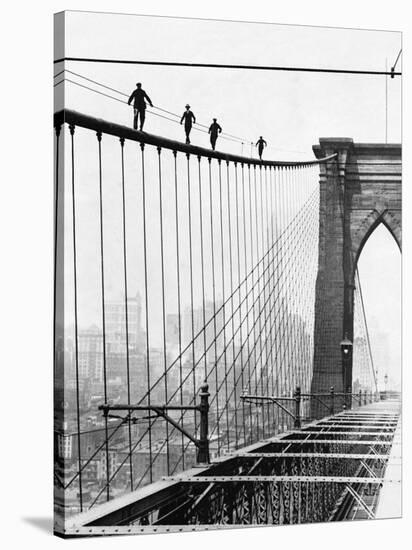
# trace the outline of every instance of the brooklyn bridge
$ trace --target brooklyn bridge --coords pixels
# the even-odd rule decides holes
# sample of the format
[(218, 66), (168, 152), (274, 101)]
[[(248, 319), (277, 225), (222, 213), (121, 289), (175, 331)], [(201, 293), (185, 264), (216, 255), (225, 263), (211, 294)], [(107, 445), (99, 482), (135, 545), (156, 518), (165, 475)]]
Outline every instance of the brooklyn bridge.
[(399, 515), (400, 497), (400, 395), (389, 388), (379, 391), (357, 265), (364, 246), (375, 229), (383, 223), (401, 250), (401, 145), (356, 142), (348, 138), (320, 138), (307, 161), (273, 161), (226, 153), (176, 141), (66, 109), (55, 114), (55, 402), (56, 406), (55, 461), (56, 533), (63, 536), (205, 530), (266, 524), (289, 524), (387, 517), (389, 501), (392, 515)]

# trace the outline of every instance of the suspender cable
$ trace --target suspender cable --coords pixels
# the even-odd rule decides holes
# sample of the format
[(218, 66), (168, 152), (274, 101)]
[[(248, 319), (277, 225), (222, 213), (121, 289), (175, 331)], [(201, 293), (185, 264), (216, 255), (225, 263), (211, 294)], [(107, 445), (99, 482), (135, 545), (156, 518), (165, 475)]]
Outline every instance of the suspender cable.
[[(270, 280), (273, 275), (273, 262), (270, 251), (272, 250), (273, 255), (272, 242), (270, 239), (270, 227), (269, 206), (270, 206), (268, 190), (268, 171), (270, 179), (270, 168), (265, 167), (264, 172), (264, 197), (262, 197), (265, 206), (264, 211), (265, 218), (264, 237), (264, 252), (269, 251), (267, 258), (267, 265), (269, 266), (267, 278)], [(272, 374), (272, 357), (273, 337), (272, 330), (269, 330), (269, 333), (265, 335), (269, 342), (269, 351), (267, 350), (265, 355), (266, 367), (266, 394), (270, 396), (271, 389), (270, 381)], [(269, 434), (272, 434), (273, 419), (273, 407), (268, 406), (268, 430)], [(265, 314), (265, 318), (269, 315), (269, 326), (272, 326), (272, 321), (271, 298), (269, 301)], [(271, 296), (270, 287), (268, 290), (269, 296)]]
[[(283, 236), (281, 252), (282, 256), (282, 271), (281, 275), (282, 279), (281, 289), (282, 293), (282, 334), (281, 336), (283, 348), (283, 352), (281, 360), (283, 387), (283, 395), (290, 395), (290, 387), (287, 367), (288, 349), (288, 326), (287, 281), (285, 268), (288, 264), (287, 245), (289, 232), (284, 229), (288, 226), (287, 219), (286, 197), (287, 179), (287, 167), (285, 167), (282, 172), (281, 205), (282, 221), (283, 219), (282, 232)], [(289, 422), (289, 418), (283, 412), (283, 421), (287, 423)]]
[[(194, 299), (193, 276), (193, 257), (192, 234), (192, 220), (191, 193), (190, 170), (190, 154), (186, 153), (187, 161), (187, 188), (188, 210), (189, 245), (189, 267), (190, 289), (191, 326), (191, 340), (192, 362), (193, 390), (193, 399), (196, 399), (197, 390), (196, 387), (196, 371), (195, 340), (194, 317)], [(194, 412), (195, 435), (196, 437), (198, 428), (197, 423), (197, 411)]]
[(361, 306), (362, 310), (362, 315), (364, 322), (366, 337), (369, 354), (371, 362), (373, 381), (375, 388), (376, 393), (378, 390), (377, 386), (376, 373), (374, 365), (373, 356), (371, 346), (369, 333), (367, 321), (365, 308), (364, 304), (363, 295), (360, 278), (359, 273), (357, 268), (356, 271), (356, 277), (358, 285), (360, 301)]
[[(250, 164), (248, 164), (248, 185), (249, 219), (250, 256), (251, 262), (252, 267), (255, 263), (254, 257), (253, 236), (252, 199)], [(253, 340), (254, 344), (257, 340), (256, 335), (256, 323), (255, 300), (255, 287), (254, 272), (252, 272), (252, 286), (253, 318)], [(255, 393), (259, 392), (258, 391), (257, 366), (255, 345), (253, 345), (254, 358), (254, 362), (255, 370), (254, 368), (255, 380)], [(259, 415), (257, 411), (256, 418), (256, 422), (257, 434), (255, 440), (259, 440)]]
[[(274, 277), (277, 284), (279, 277), (279, 222), (277, 210), (278, 210), (278, 192), (279, 168), (273, 168), (273, 180), (272, 184), (273, 206), (272, 213), (274, 229), (274, 241), (275, 245), (273, 262), (275, 262)], [(274, 320), (274, 344), (275, 348), (274, 359), (274, 372), (273, 376), (274, 378), (273, 387), (274, 395), (279, 395), (280, 388), (279, 387), (279, 319), (279, 311), (275, 311)], [(276, 432), (279, 428), (279, 415), (280, 413), (277, 409), (275, 413), (276, 421)], [(275, 294), (275, 302), (277, 298)]]
[[(165, 280), (164, 257), (164, 238), (163, 215), (163, 205), (162, 182), (161, 151), (161, 147), (157, 147), (158, 157), (158, 172), (159, 194), (159, 212), (160, 234), (161, 273), (161, 286), (162, 308), (162, 321), (163, 343), (164, 383), (164, 391), (165, 403), (168, 404), (168, 386), (167, 363), (166, 332), (166, 320), (165, 297)], [(170, 458), (169, 435), (169, 422), (166, 422), (166, 452), (167, 474), (170, 475)]]
[[(264, 395), (266, 390), (264, 389), (265, 383), (265, 364), (262, 346), (262, 338), (264, 335), (262, 331), (262, 326), (261, 322), (262, 318), (262, 310), (264, 313), (264, 308), (262, 309), (260, 300), (263, 294), (263, 303), (265, 303), (265, 272), (265, 257), (263, 245), (263, 222), (262, 189), (262, 167), (260, 164), (259, 169), (259, 185), (255, 177), (255, 205), (257, 250), (258, 258), (262, 258), (263, 278), (263, 285), (262, 289), (259, 282), (258, 284), (259, 302), (259, 335), (258, 335), (260, 351), (260, 378), (262, 395)], [(265, 429), (265, 407), (268, 415), (270, 408), (262, 406), (262, 415), (263, 437), (265, 437), (266, 430)], [(256, 177), (256, 168), (254, 171)]]
[[(103, 362), (104, 384), (104, 395), (105, 403), (108, 403), (107, 380), (107, 366), (106, 343), (106, 331), (105, 298), (104, 253), (103, 199), (102, 178), (102, 163), (101, 146), (102, 134), (99, 130), (96, 134), (98, 143), (98, 154), (99, 176), (99, 214), (100, 236), (100, 259), (101, 281), (101, 297), (102, 319), (102, 342)], [(107, 502), (110, 498), (110, 489), (108, 481), (110, 474), (109, 448), (107, 443), (106, 448), (106, 475), (107, 485), (106, 496)], [(107, 420), (107, 416), (105, 419), (106, 441), (108, 441)]]
[(76, 213), (74, 159), (74, 134), (75, 128), (74, 124), (69, 126), (71, 137), (71, 168), (72, 176), (71, 180), (72, 202), (72, 228), (73, 250), (73, 272), (74, 286), (73, 290), (74, 296), (74, 320), (75, 342), (75, 365), (76, 387), (76, 413), (77, 433), (79, 480), (79, 495), (80, 511), (83, 511), (82, 473), (81, 468), (82, 464), (81, 453), (81, 441), (80, 406), (79, 383), (79, 364), (78, 349), (79, 345), (78, 336), (78, 312), (77, 289), (77, 257), (76, 234)]
[[(126, 227), (126, 208), (125, 185), (124, 160), (124, 138), (120, 138), (121, 152), (121, 164), (122, 186), (122, 219), (123, 241), (123, 259), (124, 281), (124, 292), (125, 302), (124, 306), (125, 316), (125, 335), (126, 357), (126, 366), (127, 394), (128, 404), (131, 404), (130, 381), (130, 367), (129, 344), (129, 329), (128, 306), (128, 288), (127, 265), (127, 250)], [(131, 420), (131, 416), (128, 414), (128, 429), (129, 451), (129, 464), (130, 486), (130, 490), (133, 491), (133, 476), (132, 443)]]
[[(197, 396), (185, 397), (183, 391), (188, 376), (194, 387), (199, 383), (196, 371), (200, 366), (209, 379), (216, 378), (216, 391), (211, 403), (216, 417), (210, 419), (212, 432), (221, 431), (221, 418), (225, 418), (225, 434), (219, 433), (218, 449), (258, 438), (260, 425), (268, 437), (276, 427), (274, 407), (260, 406), (238, 402), (238, 388), (254, 381), (254, 390), (269, 394), (278, 384), (282, 393), (288, 392), (292, 384), (306, 380), (310, 365), (303, 364), (303, 358), (311, 344), (304, 334), (303, 321), (307, 319), (309, 307), (305, 291), (311, 292), (312, 276), (306, 276), (305, 268), (311, 270), (313, 237), (316, 229), (315, 210), (316, 194), (298, 204), (298, 181), (307, 186), (309, 168), (282, 170), (282, 189), (276, 189), (278, 167), (258, 164), (259, 174), (254, 168), (254, 183), (249, 169), (249, 192), (245, 190), (244, 167), (242, 162), (242, 183), (238, 178), (237, 164), (230, 165), (235, 159), (223, 159), (226, 163), (225, 175), (219, 162), (212, 178), (213, 162), (209, 161), (209, 200), (206, 208), (200, 158), (197, 163), (198, 181), (194, 188), (188, 159), (187, 184), (189, 227), (185, 242), (189, 241), (191, 321), (192, 333), (188, 345), (182, 350), (181, 333), (177, 358), (167, 364), (166, 315), (166, 220), (166, 188), (164, 184), (164, 169), (159, 150), (160, 248), (162, 267), (163, 372), (153, 378), (153, 368), (147, 374), (147, 388), (139, 402), (152, 402), (154, 394), (164, 389), (166, 405), (180, 398), (181, 404), (190, 404)], [(123, 241), (123, 268), (125, 279), (125, 319), (127, 336), (130, 313), (128, 307), (126, 198), (123, 143), (122, 145)], [(162, 451), (172, 440), (174, 429), (168, 429), (166, 440), (152, 450), (152, 426), (155, 419), (151, 417), (142, 438), (149, 438), (150, 465), (147, 470), (153, 481), (158, 478), (156, 460), (160, 461)], [(150, 361), (151, 349), (149, 345), (153, 332), (149, 332), (150, 291), (147, 262), (150, 251), (145, 249), (146, 371)], [(214, 287), (213, 313), (207, 313), (207, 295), (216, 283), (215, 247), (218, 238), (218, 261), (223, 271), (217, 275), (222, 288), (222, 305)], [(176, 257), (182, 243), (178, 225), (183, 213), (178, 210), (177, 152), (175, 158), (175, 175)], [(147, 248), (150, 240), (147, 189), (142, 181), (144, 243)], [(205, 242), (205, 209), (210, 208), (210, 253)], [(178, 257), (176, 268), (178, 283), (178, 323), (181, 324), (180, 261)], [(116, 474), (109, 460), (107, 471), (112, 471), (102, 491), (107, 490)], [(171, 377), (176, 374), (176, 364), (180, 375), (177, 389), (171, 387)], [(192, 354), (191, 368), (183, 372), (182, 360)], [(129, 441), (129, 450), (126, 459), (134, 465), (134, 449)], [(144, 473), (140, 480), (134, 479), (134, 486), (148, 482), (148, 474)], [(278, 219), (273, 215), (276, 208), (281, 218), (281, 227), (275, 229)], [(142, 149), (142, 179), (145, 180), (145, 156)], [(181, 413), (181, 421), (192, 424), (187, 413)], [(182, 440), (181, 465), (187, 448)], [(200, 238), (199, 258), (196, 255), (196, 238)], [(125, 427), (138, 419), (125, 417)], [(200, 232), (197, 233), (196, 219), (198, 206)], [(273, 196), (278, 193), (281, 200), (273, 205)], [(169, 458), (168, 471), (177, 467)], [(207, 337), (213, 325), (215, 339)], [(202, 307), (195, 307), (201, 294)], [(101, 221), (101, 249), (104, 225)], [(310, 247), (310, 259), (306, 254), (306, 246)], [(214, 347), (215, 361), (210, 357)], [(197, 326), (202, 314), (202, 327)], [(191, 193), (199, 193), (198, 200)], [(100, 179), (102, 181), (100, 152)], [(129, 348), (126, 341), (126, 356)], [(106, 447), (111, 436), (106, 438)]]
[[(293, 370), (291, 367), (292, 352), (291, 348), (290, 329), (291, 316), (290, 307), (290, 273), (286, 272), (284, 277), (286, 304), (286, 329), (285, 333), (286, 345), (286, 359), (285, 364), (286, 374), (286, 378), (288, 386), (288, 394), (290, 395), (293, 390), (293, 383), (292, 379), (293, 375)], [(290, 185), (290, 171), (289, 167), (286, 167), (285, 174), (285, 179), (284, 200), (286, 224), (289, 225), (290, 215), (290, 203), (289, 199)], [(291, 232), (287, 230), (285, 242), (285, 252), (288, 265), (291, 257)]]
[(53, 356), (54, 362), (54, 374), (56, 377), (57, 361), (56, 355), (57, 343), (57, 270), (58, 240), (58, 220), (59, 218), (58, 213), (59, 203), (58, 199), (59, 191), (59, 148), (61, 129), (61, 125), (57, 125), (55, 129), (56, 136), (55, 153), (56, 158), (55, 167), (55, 188), (54, 193), (55, 193), (54, 216), (54, 286), (53, 309), (53, 340), (54, 352)]
[[(199, 196), (200, 228), (200, 243), (201, 265), (201, 278), (202, 300), (202, 313), (203, 327), (207, 326), (206, 325), (205, 280), (204, 248), (203, 212), (202, 189), (201, 166), (201, 157), (199, 156), (197, 157), (198, 163), (198, 190)], [(204, 363), (204, 380), (207, 380), (208, 375), (207, 370), (207, 355), (206, 351), (207, 347), (207, 333), (205, 328), (203, 331)]]
[[(296, 331), (295, 308), (295, 291), (297, 286), (296, 273), (296, 263), (293, 263), (291, 277), (289, 274), (289, 301), (291, 329), (289, 338), (291, 351), (290, 364), (292, 383), (292, 388), (296, 388), (298, 384), (297, 375), (297, 369), (298, 365), (296, 361), (296, 356), (298, 339)], [(289, 203), (289, 219), (293, 219), (293, 202), (294, 194), (293, 196), (295, 173), (295, 169), (291, 168), (289, 171), (289, 183), (288, 187)], [(291, 255), (293, 256), (295, 248), (297, 245), (295, 237), (291, 242)]]
[[(306, 215), (307, 210), (303, 210), (302, 213), (303, 217), (300, 220), (300, 225), (305, 227), (307, 213)], [(258, 344), (258, 340), (256, 339), (251, 353), (248, 358), (248, 361), (250, 361), (252, 357), (252, 352), (256, 350)], [(257, 325), (259, 316), (255, 321), (255, 322), (251, 330), (252, 333)], [(266, 306), (269, 300), (268, 299), (259, 313), (260, 315)], [(259, 297), (257, 297), (254, 303), (250, 309), (256, 306)], [(306, 243), (305, 239), (301, 239), (303, 249)], [(276, 285), (272, 285), (272, 291), (270, 292), (275, 292), (276, 288)], [(287, 264), (291, 264), (291, 260), (289, 257)], [(255, 365), (257, 365), (259, 361), (255, 361)], [(310, 202), (314, 202), (312, 198)], [(219, 356), (222, 357), (223, 353)], [(261, 354), (260, 354), (258, 359), (260, 358)], [(213, 400), (212, 398), (211, 402), (212, 404)], [(256, 367), (254, 370), (256, 371)]]
[[(303, 210), (303, 216), (300, 220), (300, 226), (305, 227), (307, 214), (306, 215), (305, 210)], [(259, 313), (261, 315), (269, 302), (270, 296), (264, 305)], [(305, 249), (306, 241), (305, 237), (299, 240), (302, 244), (302, 248)], [(257, 325), (259, 317), (258, 317), (252, 328), (251, 333)], [(256, 349), (258, 344), (258, 340), (256, 339), (253, 347)], [(275, 292), (276, 288), (276, 285), (272, 285), (272, 289), (271, 292)], [(256, 303), (251, 307), (255, 306), (258, 300), (258, 296), (254, 302)], [(249, 362), (252, 356), (252, 352), (248, 358)], [(287, 263), (291, 263), (291, 259), (289, 258)], [(270, 330), (274, 329), (271, 325)], [(260, 360), (261, 353), (258, 358)], [(237, 380), (239, 382), (240, 375)], [(267, 318), (265, 324), (267, 324)], [(257, 360), (255, 364), (258, 364)], [(232, 390), (231, 394), (234, 392)], [(212, 400), (211, 402), (213, 402), (213, 398)]]
[[(269, 236), (269, 228), (268, 203), (269, 199), (268, 194), (268, 184), (267, 180), (268, 176), (268, 171), (266, 165), (264, 168), (261, 190), (262, 204), (262, 215), (263, 225), (262, 229), (263, 249), (263, 253), (266, 258), (266, 264), (268, 268), (267, 280), (270, 280), (272, 276), (272, 267), (273, 267), (270, 256), (271, 246)], [(265, 331), (265, 344), (266, 348), (265, 353), (265, 366), (266, 388), (266, 394), (270, 396), (270, 386), (269, 382), (270, 378), (271, 368), (270, 354), (272, 338), (272, 331), (270, 329)], [(268, 318), (268, 323), (270, 328), (272, 323), (271, 302), (271, 295), (270, 288), (268, 288), (267, 293), (270, 298), (264, 313), (265, 319)], [(272, 433), (271, 428), (273, 421), (273, 407), (268, 406), (268, 434)]]
[(233, 286), (233, 263), (232, 240), (231, 208), (230, 182), (229, 167), (229, 162), (226, 162), (227, 204), (228, 230), (229, 256), (230, 291), (231, 311), (232, 347), (233, 377), (233, 382), (235, 410), (235, 438), (236, 448), (238, 445), (238, 422), (237, 405), (236, 374), (235, 347), (235, 324), (234, 326), (235, 317), (233, 299), (234, 299)]
[[(222, 185), (221, 162), (219, 158), (218, 163), (218, 172), (219, 194), (219, 210), (220, 232), (221, 267), (222, 301), (225, 305), (226, 298), (225, 293), (225, 263), (224, 258), (225, 256), (223, 230), (223, 216), (222, 193)], [(228, 374), (227, 367), (227, 356), (226, 351), (227, 347), (226, 338), (226, 315), (225, 306), (224, 304), (222, 310), (223, 334), (224, 364), (224, 376), (225, 398), (226, 420), (226, 439), (227, 449), (230, 449), (229, 442), (229, 425), (228, 402), (228, 388), (227, 384), (228, 382), (227, 378)]]
[[(275, 170), (273, 167), (269, 167), (269, 196), (270, 228), (271, 256), (270, 260), (272, 267), (272, 275), (275, 285), (277, 277), (277, 260), (275, 263), (275, 257), (277, 258), (277, 254), (275, 255), (275, 250), (273, 246), (276, 238), (275, 235), (274, 202), (273, 198), (274, 186)], [(271, 319), (271, 323), (274, 327), (271, 331), (272, 338), (271, 343), (271, 351), (270, 355), (271, 365), (271, 389), (272, 395), (276, 395), (275, 391), (275, 364), (276, 358), (273, 352), (274, 352), (276, 337), (276, 324), (275, 326), (276, 313), (273, 313), (273, 318)], [(273, 413), (273, 422), (272, 427), (274, 431), (271, 433), (275, 433), (276, 429), (276, 420), (275, 422), (276, 412), (274, 408)], [(274, 306), (275, 295), (272, 295), (271, 310)]]
[[(175, 224), (176, 246), (176, 267), (177, 289), (178, 328), (178, 340), (179, 362), (179, 382), (180, 390), (179, 394), (180, 398), (180, 405), (183, 406), (183, 378), (182, 355), (182, 336), (181, 313), (181, 289), (180, 266), (180, 255), (179, 232), (179, 211), (178, 188), (177, 165), (177, 152), (173, 150), (174, 162), (174, 175), (175, 207)], [(181, 439), (182, 468), (183, 470), (185, 465), (184, 460), (184, 435), (182, 432)], [(180, 424), (184, 430), (184, 415), (182, 410), (180, 417)]]
[[(247, 349), (248, 356), (250, 352), (250, 342), (249, 338), (250, 332), (249, 317), (249, 288), (247, 275), (249, 271), (248, 266), (247, 243), (247, 225), (246, 204), (245, 185), (244, 166), (243, 162), (241, 166), (242, 170), (242, 217), (243, 233), (244, 255), (244, 278), (246, 281), (245, 285), (246, 305), (246, 327), (247, 335), (246, 337)], [(252, 413), (252, 404), (249, 402), (249, 436), (252, 437), (252, 424), (253, 420)], [(248, 384), (251, 384), (251, 379), (250, 362), (248, 362)], [(246, 387), (242, 386), (242, 391), (244, 391)]]
[[(235, 218), (236, 222), (236, 237), (237, 259), (237, 286), (239, 286), (241, 279), (240, 241), (239, 218), (240, 217), (239, 206), (239, 191), (238, 168), (237, 162), (235, 165), (235, 210), (236, 214)], [(241, 304), (242, 302), (241, 298), (243, 298), (240, 291), (238, 294), (238, 301), (240, 328), (240, 344), (243, 348), (243, 334), (242, 327), (244, 320), (242, 316), (242, 308)], [(243, 440), (243, 444), (246, 445), (246, 429), (245, 406), (244, 400), (242, 400), (242, 420)], [(242, 393), (244, 388), (244, 370), (243, 351), (241, 351), (240, 357)], [(243, 164), (242, 166), (242, 179), (243, 177)]]
[[(151, 399), (150, 354), (149, 331), (149, 318), (148, 283), (147, 260), (147, 227), (146, 210), (145, 167), (144, 142), (139, 145), (141, 149), (142, 183), (142, 205), (143, 227), (143, 240), (144, 262), (144, 276), (145, 298), (145, 317), (146, 339), (146, 360), (147, 392), (147, 405), (151, 407)], [(152, 445), (151, 414), (150, 410), (148, 414), (149, 418), (148, 434), (149, 444), (149, 461), (150, 465), (149, 474), (150, 484), (153, 479), (151, 464), (153, 463), (152, 456)]]
[(218, 376), (217, 353), (217, 334), (216, 311), (216, 287), (215, 266), (214, 243), (214, 233), (213, 210), (214, 201), (213, 203), (212, 181), (211, 162), (211, 157), (208, 158), (209, 170), (209, 194), (210, 216), (211, 253), (212, 281), (213, 316), (214, 340), (214, 354), (215, 380), (216, 388), (215, 392), (216, 398), (217, 440), (218, 455), (220, 452), (220, 439), (219, 404), (218, 383), (219, 383)]

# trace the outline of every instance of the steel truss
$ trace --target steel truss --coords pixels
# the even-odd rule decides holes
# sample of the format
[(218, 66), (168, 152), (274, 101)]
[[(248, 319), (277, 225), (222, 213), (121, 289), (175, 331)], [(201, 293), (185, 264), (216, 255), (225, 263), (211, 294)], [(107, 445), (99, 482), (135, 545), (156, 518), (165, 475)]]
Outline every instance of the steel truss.
[[(74, 518), (64, 534), (141, 533), (188, 531), (254, 525), (309, 523), (360, 517), (374, 518), (379, 491), (384, 484), (399, 484), (401, 479), (389, 479), (385, 474), (394, 435), (397, 414), (384, 414), (384, 403), (373, 404), (373, 415), (349, 412), (315, 422), (298, 431), (288, 432), (281, 437), (267, 439), (221, 458), (208, 467), (199, 467), (178, 475), (168, 476), (153, 485), (95, 508)], [(338, 432), (334, 429), (342, 421), (356, 417), (357, 426), (351, 431)], [(361, 431), (365, 424), (369, 430), (372, 416), (373, 431)], [(298, 439), (297, 434), (307, 439)], [(360, 439), (366, 435), (368, 439)]]

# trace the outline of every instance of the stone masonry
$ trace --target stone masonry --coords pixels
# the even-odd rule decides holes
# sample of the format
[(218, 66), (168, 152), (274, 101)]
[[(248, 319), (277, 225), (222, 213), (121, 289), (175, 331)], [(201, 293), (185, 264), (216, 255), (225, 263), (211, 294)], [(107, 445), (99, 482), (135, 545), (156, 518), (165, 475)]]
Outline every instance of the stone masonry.
[[(351, 356), (343, 369), (340, 341), (346, 336), (353, 342), (353, 295), (356, 265), (364, 244), (380, 222), (386, 225), (401, 250), (401, 146), (397, 144), (358, 144), (347, 138), (321, 138), (319, 144), (313, 147), (316, 158), (322, 158), (338, 152), (338, 158), (320, 165), (320, 213), (318, 273), (316, 286), (314, 352), (314, 368), (311, 392), (315, 393), (328, 391), (332, 385), (336, 392), (342, 392), (345, 386), (350, 389), (352, 382), (352, 363)], [(314, 405), (313, 416), (325, 415)]]

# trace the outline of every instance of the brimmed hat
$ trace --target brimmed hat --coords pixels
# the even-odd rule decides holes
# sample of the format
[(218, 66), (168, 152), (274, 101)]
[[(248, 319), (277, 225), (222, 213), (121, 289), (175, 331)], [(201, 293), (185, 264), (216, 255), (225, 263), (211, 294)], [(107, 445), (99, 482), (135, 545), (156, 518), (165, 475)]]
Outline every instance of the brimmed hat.
[(188, 104), (185, 105), (186, 108), (190, 108), (190, 105)]

